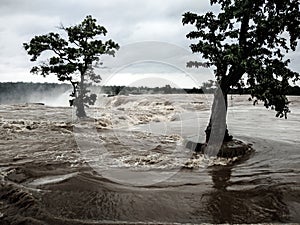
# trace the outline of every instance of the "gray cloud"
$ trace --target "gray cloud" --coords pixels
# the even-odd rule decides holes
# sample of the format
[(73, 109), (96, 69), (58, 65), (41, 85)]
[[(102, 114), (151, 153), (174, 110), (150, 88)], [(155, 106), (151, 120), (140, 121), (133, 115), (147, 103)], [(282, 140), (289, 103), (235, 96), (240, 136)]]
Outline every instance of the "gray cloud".
[(170, 0), (166, 1), (156, 0), (132, 0), (128, 1), (122, 0), (100, 1), (96, 0), (82, 1), (67, 0), (63, 1), (54, 0), (50, 1), (40, 0), (1, 0), (0, 9), (0, 70), (0, 81), (17, 80), (44, 80), (29, 75), (29, 70), (33, 64), (29, 62), (29, 58), (22, 48), (22, 43), (28, 41), (34, 36), (54, 31), (58, 32), (57, 27), (61, 22), (66, 26), (73, 25), (81, 21), (86, 15), (90, 14), (97, 18), (98, 22), (106, 27), (109, 33), (108, 37), (118, 42), (121, 46), (136, 42), (152, 40), (173, 43), (188, 48), (189, 43), (184, 36), (189, 30), (181, 25), (181, 16), (183, 12), (194, 9), (199, 10), (206, 8), (208, 3), (204, 1), (183, 0)]
[[(29, 74), (29, 70), (33, 64), (29, 62), (29, 58), (22, 48), (22, 43), (30, 40), (33, 36), (43, 34), (52, 31), (60, 32), (57, 28), (61, 22), (66, 26), (78, 24), (85, 16), (90, 14), (97, 19), (99, 23), (107, 28), (108, 32), (108, 38), (112, 38), (122, 46), (126, 46), (132, 43), (146, 41), (159, 41), (174, 44), (188, 50), (191, 42), (184, 37), (192, 28), (188, 26), (182, 26), (181, 20), (183, 12), (190, 11), (201, 13), (206, 12), (209, 8), (209, 0), (167, 0), (163, 1), (159, 0), (111, 0), (107, 1), (91, 0), (84, 1), (66, 0), (62, 1), (54, 0), (0, 0), (0, 81), (7, 81), (26, 80), (24, 81), (37, 80), (44, 81), (44, 78), (37, 78)], [(294, 53), (293, 67), (300, 70), (296, 63), (299, 58), (299, 50), (298, 53)], [(217, 11), (217, 6), (212, 9)]]

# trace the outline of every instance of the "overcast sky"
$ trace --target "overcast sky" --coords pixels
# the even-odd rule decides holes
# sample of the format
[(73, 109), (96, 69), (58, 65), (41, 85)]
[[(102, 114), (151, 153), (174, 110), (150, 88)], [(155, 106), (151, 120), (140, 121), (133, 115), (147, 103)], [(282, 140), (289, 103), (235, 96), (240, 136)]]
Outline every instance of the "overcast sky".
[[(179, 86), (195, 86), (205, 80), (213, 78), (212, 72), (207, 69), (201, 69), (197, 71), (190, 71), (184, 68), (183, 64), (191, 55), (189, 48), (191, 41), (186, 39), (185, 35), (191, 30), (192, 26), (183, 26), (181, 21), (183, 13), (189, 11), (203, 13), (210, 9), (209, 0), (113, 0), (106, 1), (94, 0), (79, 1), (71, 0), (61, 1), (57, 0), (0, 0), (0, 82), (9, 81), (18, 81), (51, 82), (56, 81), (55, 77), (42, 78), (28, 73), (33, 65), (22, 46), (22, 42), (27, 42), (36, 35), (46, 34), (51, 31), (58, 32), (57, 26), (62, 23), (66, 26), (78, 24), (88, 15), (92, 15), (102, 25), (108, 30), (108, 37), (119, 43), (121, 47), (120, 54), (124, 59), (129, 55), (133, 58), (129, 61), (123, 60), (120, 64), (118, 70), (103, 73), (103, 82), (109, 84), (128, 84), (136, 82), (140, 79), (155, 77), (166, 81), (177, 82)], [(292, 68), (300, 73), (299, 58), (299, 47), (297, 52), (292, 54)], [(146, 67), (140, 66), (147, 61), (151, 61)], [(173, 74), (172, 81), (168, 75), (168, 71)], [(110, 67), (112, 61), (107, 63)], [(153, 51), (145, 51), (149, 48)]]

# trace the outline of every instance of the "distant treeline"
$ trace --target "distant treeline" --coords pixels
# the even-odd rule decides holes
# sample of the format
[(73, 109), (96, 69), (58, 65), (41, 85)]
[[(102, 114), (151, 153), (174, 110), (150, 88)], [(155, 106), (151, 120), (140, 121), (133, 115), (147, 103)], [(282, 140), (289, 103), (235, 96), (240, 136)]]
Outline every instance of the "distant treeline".
[[(54, 97), (62, 94), (69, 91), (71, 92), (72, 87), (68, 84), (48, 83), (42, 83), (8, 82), (0, 83), (0, 104), (22, 103), (27, 102), (36, 102), (43, 101), (44, 98)], [(157, 87), (153, 88), (147, 87), (138, 87), (116, 86), (92, 86), (91, 89), (93, 93), (100, 94), (106, 94), (109, 96), (121, 94), (121, 95), (136, 94), (136, 95), (143, 94), (201, 94), (214, 93), (215, 87), (212, 82), (206, 82), (199, 88), (183, 89), (171, 87), (170, 85), (166, 85), (163, 87)], [(300, 95), (300, 87), (295, 86), (291, 87), (287, 90), (287, 95)], [(249, 91), (246, 89), (236, 90), (238, 89), (233, 89), (229, 94), (249, 94)]]
[(139, 87), (118, 86), (101, 86), (101, 92), (105, 94), (112, 95), (122, 95), (137, 94), (135, 95), (144, 94), (184, 94), (189, 93), (198, 94), (202, 94), (204, 93), (202, 89), (200, 88), (184, 89), (171, 87), (170, 85), (166, 85), (163, 87), (156, 87), (152, 88), (143, 86)]
[[(72, 87), (70, 84), (48, 83), (37, 83), (15, 82), (5, 82), (0, 84), (0, 104), (13, 104), (33, 102), (45, 102), (45, 99), (54, 99), (62, 94), (66, 93), (66, 97), (67, 95), (72, 92)], [(185, 89), (173, 88), (169, 85), (162, 87), (148, 88), (150, 87), (136, 87), (114, 86), (91, 86), (90, 88), (93, 93), (100, 94), (105, 94), (109, 96), (117, 95), (142, 94), (173, 94), (196, 93), (203, 93), (203, 90), (197, 88), (189, 89)], [(68, 102), (68, 98), (66, 101)]]
[[(289, 95), (300, 96), (300, 87), (298, 86), (292, 86), (294, 87), (289, 87), (286, 91), (285, 95)], [(246, 88), (244, 88), (239, 90), (237, 89), (230, 89), (232, 90), (228, 93), (230, 94), (250, 94), (250, 91)]]

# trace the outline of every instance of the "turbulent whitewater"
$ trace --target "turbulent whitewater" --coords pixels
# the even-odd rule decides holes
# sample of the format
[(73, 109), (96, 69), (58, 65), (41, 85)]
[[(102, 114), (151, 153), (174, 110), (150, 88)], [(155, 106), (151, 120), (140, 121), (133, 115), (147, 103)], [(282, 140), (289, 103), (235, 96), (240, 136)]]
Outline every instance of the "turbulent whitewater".
[(130, 96), (99, 97), (97, 106), (88, 109), (89, 119), (81, 120), (76, 119), (73, 109), (68, 107), (34, 104), (0, 105), (0, 224), (88, 224), (151, 223), (155, 224), (184, 223), (264, 223), (290, 222), (300, 223), (300, 156), (299, 152), (300, 136), (300, 97), (289, 97), (292, 111), (287, 120), (276, 118), (274, 111), (264, 109), (262, 105), (254, 106), (248, 100), (248, 96), (229, 96), (228, 127), (234, 137), (252, 145), (254, 152), (242, 158), (209, 158), (202, 155), (196, 155), (184, 146), (187, 140), (198, 142), (204, 140), (204, 130), (208, 122), (212, 96), (202, 95), (140, 95)]

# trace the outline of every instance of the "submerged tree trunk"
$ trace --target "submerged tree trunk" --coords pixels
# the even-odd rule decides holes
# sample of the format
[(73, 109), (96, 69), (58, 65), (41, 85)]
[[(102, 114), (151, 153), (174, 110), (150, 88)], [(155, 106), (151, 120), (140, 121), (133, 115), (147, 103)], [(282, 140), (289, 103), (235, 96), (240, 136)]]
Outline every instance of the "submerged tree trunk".
[[(220, 82), (219, 93), (215, 94), (212, 108), (210, 120), (206, 130), (206, 142), (207, 144), (212, 138), (213, 129), (220, 130), (216, 133), (223, 136), (223, 142), (231, 141), (233, 137), (229, 133), (227, 127), (226, 120), (228, 103), (227, 100), (227, 95), (232, 85), (236, 85), (242, 77), (245, 72), (244, 67), (240, 64), (236, 63), (229, 69), (229, 73), (226, 77), (226, 71), (222, 67), (220, 68), (223, 73), (220, 74), (222, 78)], [(250, 14), (249, 10), (246, 10), (242, 19), (241, 24), (239, 35), (240, 57), (241, 57), (240, 62), (246, 59), (248, 55), (247, 46), (247, 34), (249, 27)], [(247, 9), (252, 2), (246, 0), (244, 3), (244, 8)], [(224, 110), (221, 109), (224, 107)]]
[(78, 103), (76, 107), (76, 113), (77, 117), (82, 118), (83, 118), (87, 117), (84, 107), (84, 105), (82, 101), (83, 100), (78, 99)]
[(219, 88), (214, 95), (214, 97), (211, 112), (209, 123), (205, 131), (206, 135), (206, 143), (210, 143), (215, 144), (213, 143), (227, 142), (232, 140), (232, 136), (230, 135), (229, 134), (227, 127), (226, 119), (227, 115), (227, 109), (228, 105), (227, 98), (227, 92), (223, 93), (221, 89), (222, 88)]
[(76, 113), (77, 117), (82, 118), (83, 118), (87, 117), (84, 107), (84, 93), (85, 95), (84, 90), (84, 73), (83, 75), (82, 73), (81, 78), (79, 85), (79, 90), (78, 95), (76, 99)]

